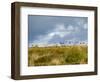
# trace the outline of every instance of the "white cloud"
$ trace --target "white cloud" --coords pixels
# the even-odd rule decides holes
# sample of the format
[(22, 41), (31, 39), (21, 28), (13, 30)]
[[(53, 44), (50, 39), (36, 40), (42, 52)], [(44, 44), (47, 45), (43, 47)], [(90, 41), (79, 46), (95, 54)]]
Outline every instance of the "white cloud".
[(81, 26), (82, 25), (84, 24), (84, 20), (79, 20), (78, 19), (77, 24)]
[(70, 24), (67, 28), (68, 31), (73, 31), (75, 28), (71, 25)]
[(88, 24), (86, 23), (82, 20), (81, 20), (76, 23), (80, 26), (82, 26), (82, 28), (87, 29), (88, 28)]
[(72, 34), (74, 30), (75, 32), (75, 28), (71, 25), (70, 25), (67, 27), (66, 28), (64, 24), (56, 24), (54, 29), (51, 30), (44, 35), (37, 36), (37, 39), (32, 42), (35, 44), (48, 44), (49, 41), (53, 38), (54, 38), (55, 34), (56, 35), (62, 38), (71, 34), (71, 32)]
[(52, 32), (56, 35), (59, 35), (61, 38), (71, 33), (69, 32), (74, 28), (70, 27), (72, 28), (68, 27), (70, 28), (66, 28), (64, 24), (58, 24), (54, 26), (56, 26), (55, 30), (54, 28)]
[(53, 27), (57, 27), (53, 30), (56, 31), (62, 31), (66, 30), (65, 25), (63, 24), (57, 24)]
[(48, 35), (42, 35), (37, 37), (37, 39), (32, 42), (35, 44), (47, 44), (48, 42), (52, 37), (53, 36), (46, 34)]
[(88, 28), (88, 24), (86, 24), (88, 23), (84, 24), (83, 28), (86, 29)]

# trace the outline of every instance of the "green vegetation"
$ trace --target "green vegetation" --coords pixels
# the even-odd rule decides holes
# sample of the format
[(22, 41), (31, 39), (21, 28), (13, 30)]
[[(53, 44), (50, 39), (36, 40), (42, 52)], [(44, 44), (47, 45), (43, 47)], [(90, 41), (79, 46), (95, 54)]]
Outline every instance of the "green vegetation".
[(58, 65), (64, 65), (79, 64), (86, 64), (87, 62), (88, 57), (87, 54), (87, 48), (89, 48), (85, 45), (79, 45), (77, 46), (59, 46), (45, 47), (33, 47), (28, 49), (28, 66), (43, 66)]

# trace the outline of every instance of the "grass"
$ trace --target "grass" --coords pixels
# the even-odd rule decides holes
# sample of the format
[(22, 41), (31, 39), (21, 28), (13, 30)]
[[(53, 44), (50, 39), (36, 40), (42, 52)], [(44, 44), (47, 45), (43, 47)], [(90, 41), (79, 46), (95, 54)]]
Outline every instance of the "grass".
[(59, 46), (45, 47), (33, 47), (28, 49), (28, 66), (44, 66), (59, 65), (64, 65), (79, 64), (86, 64), (87, 62), (88, 57), (87, 54), (87, 48), (89, 48), (85, 45), (78, 45), (76, 46)]

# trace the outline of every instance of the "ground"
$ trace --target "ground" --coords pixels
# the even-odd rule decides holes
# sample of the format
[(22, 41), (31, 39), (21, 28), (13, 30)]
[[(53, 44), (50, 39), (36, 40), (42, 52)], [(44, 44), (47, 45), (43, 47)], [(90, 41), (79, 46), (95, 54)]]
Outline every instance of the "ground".
[(59, 46), (43, 47), (37, 47), (39, 46), (28, 48), (28, 66), (44, 66), (59, 65), (67, 65), (82, 64), (87, 64), (88, 59), (87, 48), (88, 48), (87, 45), (75, 45), (71, 46)]

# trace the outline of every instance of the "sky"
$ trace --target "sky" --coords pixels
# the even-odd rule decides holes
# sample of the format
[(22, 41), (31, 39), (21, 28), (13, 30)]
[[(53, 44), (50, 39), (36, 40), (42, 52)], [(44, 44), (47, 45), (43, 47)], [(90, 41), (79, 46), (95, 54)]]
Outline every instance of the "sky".
[(52, 44), (62, 42), (71, 40), (72, 41), (87, 41), (88, 37), (87, 38), (88, 34), (88, 18), (86, 17), (79, 17), (63, 16), (45, 16), (39, 15), (41, 16), (37, 15), (29, 15), (28, 18), (28, 42), (29, 46), (33, 44)]

